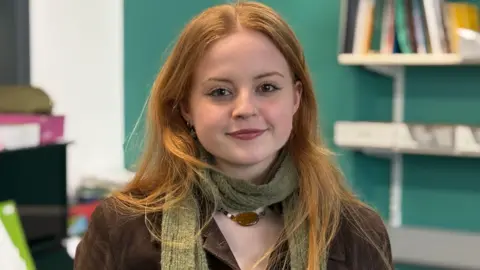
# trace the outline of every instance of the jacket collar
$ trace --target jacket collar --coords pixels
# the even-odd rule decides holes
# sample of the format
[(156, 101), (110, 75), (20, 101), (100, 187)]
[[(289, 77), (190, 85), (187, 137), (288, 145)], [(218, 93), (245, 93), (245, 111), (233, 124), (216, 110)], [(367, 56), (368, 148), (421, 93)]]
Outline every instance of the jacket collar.
[[(227, 264), (231, 269), (240, 270), (235, 258), (227, 242), (220, 229), (214, 220), (212, 218), (206, 225), (202, 231), (203, 243), (203, 248), (208, 252)], [(345, 262), (345, 248), (341, 234), (340, 232), (334, 240), (329, 251), (329, 260)], [(279, 265), (282, 265), (288, 258), (288, 246), (286, 242), (280, 246), (279, 250), (275, 251), (280, 255)], [(278, 269), (275, 267), (270, 267), (270, 269)]]
[(215, 256), (226, 264), (232, 269), (240, 269), (232, 252), (229, 247), (227, 242), (215, 221), (212, 219), (206, 226), (202, 232), (203, 240), (204, 240), (203, 244), (203, 248), (208, 252)]

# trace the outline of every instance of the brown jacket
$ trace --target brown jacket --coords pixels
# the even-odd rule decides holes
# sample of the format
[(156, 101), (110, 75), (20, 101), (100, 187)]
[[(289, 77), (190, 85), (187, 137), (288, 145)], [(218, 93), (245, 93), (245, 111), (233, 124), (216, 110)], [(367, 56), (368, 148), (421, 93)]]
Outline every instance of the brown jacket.
[[(160, 270), (160, 246), (158, 242), (153, 241), (145, 225), (144, 217), (131, 217), (120, 214), (115, 210), (114, 199), (106, 199), (94, 212), (88, 229), (77, 249), (75, 259), (74, 270)], [(386, 270), (380, 257), (375, 250), (371, 247), (361, 238), (354, 233), (351, 227), (343, 225), (340, 230), (331, 247), (328, 260), (328, 270)], [(204, 247), (209, 265), (211, 270), (224, 270), (231, 269), (240, 270), (223, 236), (215, 222), (210, 222), (203, 233)], [(368, 210), (363, 211), (375, 232), (371, 235), (381, 235), (375, 239), (384, 250), (391, 264), (391, 255), (389, 239), (383, 222), (378, 215)], [(270, 269), (282, 269), (270, 263)], [(285, 244), (283, 250), (282, 254), (287, 254)]]

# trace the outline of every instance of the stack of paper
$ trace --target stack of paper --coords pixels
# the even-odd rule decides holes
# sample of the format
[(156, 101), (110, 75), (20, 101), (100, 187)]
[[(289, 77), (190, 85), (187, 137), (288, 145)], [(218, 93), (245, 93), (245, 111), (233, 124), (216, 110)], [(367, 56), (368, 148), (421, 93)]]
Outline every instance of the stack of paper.
[(335, 144), (342, 147), (384, 150), (390, 152), (394, 152), (418, 154), (473, 157), (480, 157), (480, 126), (473, 126), (450, 124), (399, 123), (377, 122), (359, 122), (339, 121), (335, 123), (334, 136)]

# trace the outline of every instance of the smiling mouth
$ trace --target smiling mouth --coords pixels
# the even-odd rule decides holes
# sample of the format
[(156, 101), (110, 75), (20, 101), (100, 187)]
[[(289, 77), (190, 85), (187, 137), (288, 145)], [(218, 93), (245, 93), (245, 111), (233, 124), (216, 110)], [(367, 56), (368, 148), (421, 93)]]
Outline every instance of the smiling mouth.
[(236, 139), (243, 140), (252, 140), (260, 136), (264, 133), (265, 133), (266, 129), (265, 130), (255, 129), (246, 129), (242, 130), (239, 130), (234, 132), (228, 133), (226, 134)]

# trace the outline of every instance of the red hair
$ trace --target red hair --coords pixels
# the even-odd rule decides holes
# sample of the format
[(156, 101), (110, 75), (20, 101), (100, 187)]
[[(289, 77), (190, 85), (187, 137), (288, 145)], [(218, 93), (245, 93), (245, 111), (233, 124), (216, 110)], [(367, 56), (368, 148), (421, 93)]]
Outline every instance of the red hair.
[[(360, 235), (367, 239), (385, 261), (385, 267), (389, 268), (388, 260), (367, 232), (371, 231), (358, 213), (358, 209), (367, 208), (346, 186), (342, 175), (332, 160), (332, 156), (320, 138), (317, 107), (313, 86), (302, 49), (294, 33), (284, 20), (270, 8), (260, 3), (248, 2), (241, 2), (234, 4), (227, 4), (209, 8), (190, 21), (186, 26), (158, 75), (153, 86), (148, 102), (147, 129), (147, 140), (145, 149), (134, 178), (122, 192), (115, 195), (131, 211), (141, 214), (148, 212), (160, 212), (171, 207), (184, 198), (192, 189), (196, 182), (196, 174), (201, 164), (195, 156), (195, 144), (177, 107), (188, 98), (194, 70), (199, 60), (208, 48), (216, 41), (238, 30), (239, 26), (259, 32), (270, 38), (286, 59), (296, 80), (302, 82), (303, 88), (300, 106), (294, 117), (292, 133), (286, 147), (292, 156), (299, 173), (300, 195), (295, 224), (288, 224), (284, 231), (287, 238), (303, 221), (308, 220), (309, 226), (309, 236), (308, 269), (317, 270), (340, 226), (342, 215), (355, 225)], [(147, 195), (137, 199), (128, 194), (140, 190)]]

